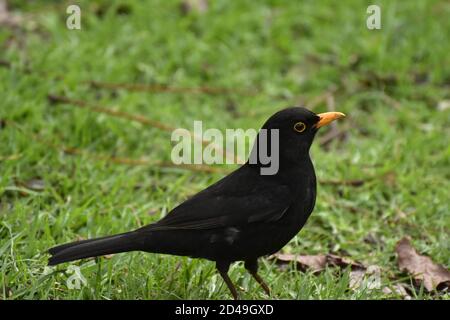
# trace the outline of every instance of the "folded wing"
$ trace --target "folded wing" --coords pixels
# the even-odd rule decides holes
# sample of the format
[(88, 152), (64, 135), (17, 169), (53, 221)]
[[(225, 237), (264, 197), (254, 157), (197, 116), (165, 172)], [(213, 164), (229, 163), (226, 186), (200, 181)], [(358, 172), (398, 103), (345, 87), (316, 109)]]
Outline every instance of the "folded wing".
[(150, 230), (199, 229), (210, 229), (235, 226), (240, 226), (253, 223), (277, 221), (281, 218), (291, 205), (291, 192), (287, 186), (275, 183), (268, 183), (266, 179), (255, 177), (253, 172), (243, 172), (238, 170), (210, 187), (197, 194), (172, 210), (168, 215), (158, 222), (143, 228)]

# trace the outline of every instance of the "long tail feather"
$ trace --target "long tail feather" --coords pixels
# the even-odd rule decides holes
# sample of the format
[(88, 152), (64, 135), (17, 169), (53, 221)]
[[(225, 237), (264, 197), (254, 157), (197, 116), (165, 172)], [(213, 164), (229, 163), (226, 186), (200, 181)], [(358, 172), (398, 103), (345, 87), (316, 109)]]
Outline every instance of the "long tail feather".
[(48, 251), (52, 256), (49, 260), (48, 265), (55, 265), (61, 263), (85, 258), (130, 251), (139, 250), (140, 246), (138, 239), (140, 237), (134, 232), (130, 232), (112, 236), (69, 243), (54, 247)]

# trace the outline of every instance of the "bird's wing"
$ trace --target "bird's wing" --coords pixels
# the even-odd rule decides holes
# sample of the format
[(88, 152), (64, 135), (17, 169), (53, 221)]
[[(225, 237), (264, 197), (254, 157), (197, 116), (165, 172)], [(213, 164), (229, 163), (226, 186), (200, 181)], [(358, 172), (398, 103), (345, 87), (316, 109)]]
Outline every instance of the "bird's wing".
[(150, 230), (196, 229), (211, 229), (224, 227), (239, 226), (259, 222), (267, 222), (279, 220), (290, 206), (292, 198), (290, 190), (287, 186), (278, 184), (268, 184), (259, 179), (255, 179), (250, 183), (241, 179), (232, 178), (228, 175), (232, 179), (224, 179), (199, 193), (172, 210), (168, 215), (158, 222), (143, 228)]

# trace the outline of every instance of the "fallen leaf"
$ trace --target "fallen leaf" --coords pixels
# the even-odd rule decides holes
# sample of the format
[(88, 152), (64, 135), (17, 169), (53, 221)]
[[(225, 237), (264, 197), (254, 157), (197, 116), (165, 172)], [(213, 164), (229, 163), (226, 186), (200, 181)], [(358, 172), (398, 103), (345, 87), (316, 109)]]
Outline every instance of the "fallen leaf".
[(346, 257), (342, 257), (332, 254), (308, 255), (301, 255), (289, 254), (276, 253), (272, 257), (277, 263), (281, 264), (285, 264), (295, 262), (299, 270), (303, 271), (310, 270), (313, 272), (318, 272), (323, 270), (327, 266), (331, 266), (343, 268), (349, 267), (353, 270), (365, 270), (365, 266), (360, 263), (352, 260)]
[(353, 270), (359, 270), (363, 269), (363, 271), (366, 267), (362, 264), (351, 259), (347, 257), (343, 257), (332, 254), (328, 254), (327, 253), (326, 258), (327, 265), (337, 266), (338, 267), (345, 268), (350, 267), (352, 271)]
[(310, 269), (314, 272), (320, 271), (324, 269), (326, 265), (326, 255), (304, 255), (284, 254), (278, 253), (271, 256), (276, 259), (276, 263), (285, 264), (292, 262), (296, 262), (297, 268), (303, 271)]
[(412, 246), (409, 238), (405, 237), (396, 244), (396, 252), (398, 256), (398, 264), (400, 269), (412, 275), (416, 282), (423, 283), (424, 287), (430, 292), (436, 289), (442, 290), (449, 287), (450, 281), (450, 271), (445, 268), (441, 265), (434, 263), (429, 257), (418, 254), (414, 247)]

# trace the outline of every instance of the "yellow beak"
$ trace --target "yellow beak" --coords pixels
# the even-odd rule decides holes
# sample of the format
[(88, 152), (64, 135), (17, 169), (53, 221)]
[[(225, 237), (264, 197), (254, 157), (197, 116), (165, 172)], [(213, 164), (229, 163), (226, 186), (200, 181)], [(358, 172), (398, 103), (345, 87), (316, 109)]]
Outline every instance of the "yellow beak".
[(340, 118), (345, 117), (345, 114), (340, 112), (327, 112), (323, 113), (317, 114), (320, 118), (319, 122), (316, 125), (317, 128), (327, 125), (333, 121)]

